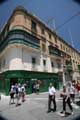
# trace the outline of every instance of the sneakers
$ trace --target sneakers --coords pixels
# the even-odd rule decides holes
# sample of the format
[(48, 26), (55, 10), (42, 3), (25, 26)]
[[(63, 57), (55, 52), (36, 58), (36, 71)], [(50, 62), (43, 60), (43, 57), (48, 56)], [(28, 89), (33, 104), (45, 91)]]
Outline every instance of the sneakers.
[(66, 112), (65, 111), (61, 111), (60, 113), (63, 118), (66, 114)]
[(60, 116), (65, 117), (66, 116), (65, 112), (61, 113), (60, 111)]
[(73, 111), (69, 112), (61, 111), (60, 114), (60, 116), (65, 117), (70, 116), (68, 115), (73, 115)]
[(59, 112), (62, 114), (65, 112), (63, 111)]
[(50, 113), (51, 111), (52, 110), (48, 110), (47, 113)]
[(73, 115), (74, 114), (72, 110), (71, 115)]

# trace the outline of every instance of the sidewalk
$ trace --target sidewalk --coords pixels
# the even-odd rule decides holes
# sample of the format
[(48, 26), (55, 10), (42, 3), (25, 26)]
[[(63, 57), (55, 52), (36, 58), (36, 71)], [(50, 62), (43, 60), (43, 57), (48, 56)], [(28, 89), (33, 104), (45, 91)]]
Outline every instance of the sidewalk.
[[(39, 95), (35, 94), (36, 93), (30, 94), (26, 94), (26, 98), (28, 99), (32, 98), (33, 99), (40, 99), (41, 98), (43, 100), (48, 100), (48, 92), (43, 92), (39, 93)], [(4, 101), (4, 103), (7, 99), (9, 102), (10, 96), (6, 96), (2, 94), (1, 97), (1, 101)], [(60, 96), (61, 89), (59, 92), (57, 89), (56, 94), (56, 99), (58, 100), (62, 100), (62, 98)], [(77, 94), (76, 93), (75, 100), (76, 101), (80, 101), (80, 99), (79, 99)]]

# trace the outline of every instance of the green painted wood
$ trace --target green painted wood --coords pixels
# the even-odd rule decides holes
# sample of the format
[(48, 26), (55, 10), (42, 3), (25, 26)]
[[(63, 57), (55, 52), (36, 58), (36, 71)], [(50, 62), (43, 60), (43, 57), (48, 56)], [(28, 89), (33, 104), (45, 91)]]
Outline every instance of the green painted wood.
[(6, 37), (2, 40), (0, 40), (0, 44), (1, 48), (0, 46), (0, 52), (2, 52), (8, 45), (13, 44), (21, 44), (32, 47), (33, 48), (40, 50), (40, 40), (36, 37), (23, 30), (17, 29), (13, 30), (12, 30), (7, 33)]
[[(12, 71), (7, 71), (3, 73), (2, 74), (3, 78), (2, 76), (2, 80), (6, 81), (5, 82), (5, 88), (3, 87), (4, 90), (7, 96), (9, 94), (11, 81), (14, 77), (14, 80), (17, 79), (17, 82), (21, 84), (24, 84), (26, 82), (24, 81), (29, 81), (29, 86), (27, 90), (26, 91), (27, 93), (31, 93), (32, 92), (31, 88), (32, 84), (33, 79), (34, 80), (38, 81), (39, 79), (42, 83), (40, 87), (40, 91), (43, 92), (43, 91), (47, 91), (48, 89), (49, 84), (52, 82), (57, 89), (59, 89), (59, 78), (58, 74), (43, 72), (39, 72), (29, 71), (19, 70), (16, 70)], [(2, 82), (1, 80), (0, 82)]]

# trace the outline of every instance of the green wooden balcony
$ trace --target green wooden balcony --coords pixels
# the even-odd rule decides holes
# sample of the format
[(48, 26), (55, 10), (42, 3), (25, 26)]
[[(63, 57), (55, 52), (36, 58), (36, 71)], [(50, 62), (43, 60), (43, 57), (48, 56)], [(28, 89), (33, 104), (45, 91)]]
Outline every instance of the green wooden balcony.
[(54, 55), (61, 57), (61, 51), (57, 48), (51, 45), (49, 45), (49, 54)]
[(73, 70), (71, 60), (70, 61), (66, 61), (66, 69), (70, 74)]
[(16, 29), (16, 30), (9, 31), (9, 32), (5, 38), (3, 39), (5, 40), (1, 40), (0, 43), (0, 52), (2, 52), (7, 46), (11, 44), (16, 44), (14, 43), (19, 44), (23, 44), (27, 46), (31, 47), (35, 49), (40, 49), (40, 40), (34, 36), (33, 36), (30, 34), (22, 30), (20, 30)]

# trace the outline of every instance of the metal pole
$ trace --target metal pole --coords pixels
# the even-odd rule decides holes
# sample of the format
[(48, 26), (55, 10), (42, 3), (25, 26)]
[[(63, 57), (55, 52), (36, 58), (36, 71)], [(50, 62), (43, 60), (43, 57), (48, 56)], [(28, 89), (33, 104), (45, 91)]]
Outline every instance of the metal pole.
[(64, 86), (66, 82), (65, 81), (65, 76), (64, 65), (63, 68), (63, 84)]
[(64, 86), (66, 82), (65, 81), (65, 71), (64, 66), (65, 68), (64, 63), (64, 56), (63, 58), (63, 84)]

